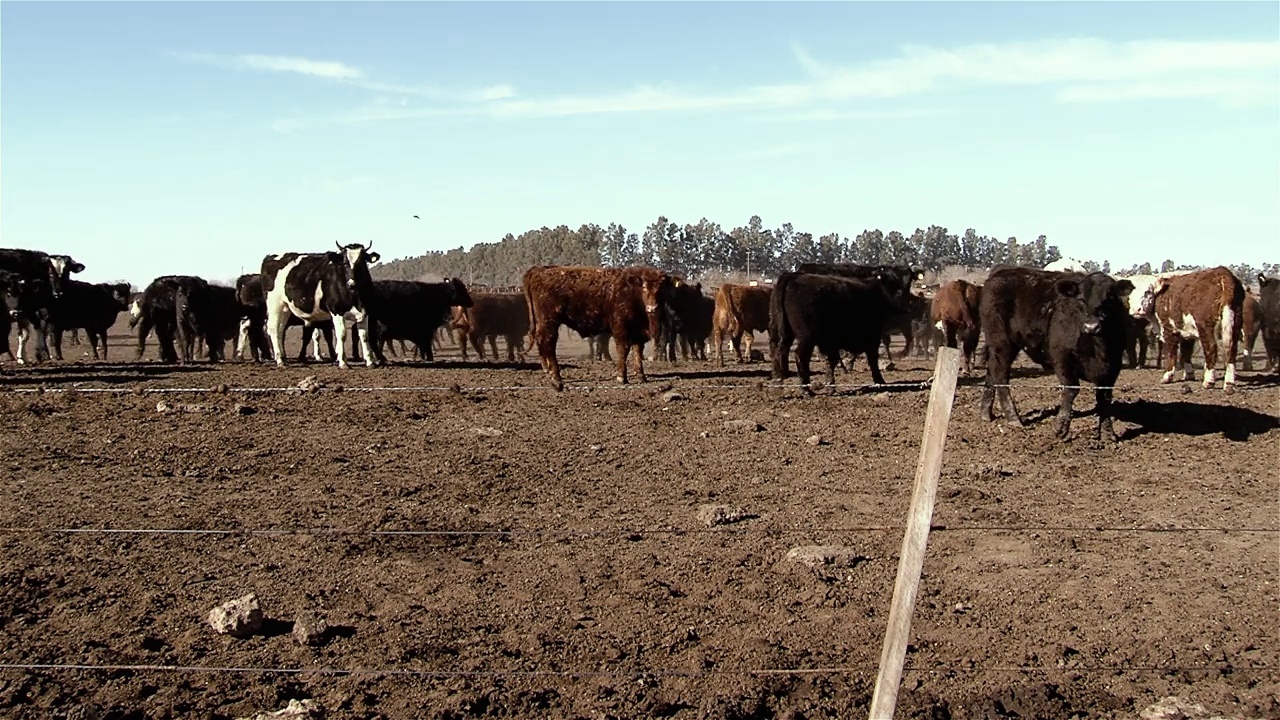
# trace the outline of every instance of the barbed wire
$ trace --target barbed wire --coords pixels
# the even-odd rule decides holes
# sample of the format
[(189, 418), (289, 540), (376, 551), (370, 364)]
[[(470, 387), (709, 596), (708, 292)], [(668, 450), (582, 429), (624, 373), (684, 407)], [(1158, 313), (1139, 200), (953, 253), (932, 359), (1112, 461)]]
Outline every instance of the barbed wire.
[[(146, 387), (139, 385), (124, 387), (26, 387), (6, 388), (7, 392), (18, 394), (171, 394), (198, 393), (273, 394), (277, 393), (301, 395), (316, 391), (364, 393), (397, 392), (464, 392), (533, 391), (556, 392), (550, 385), (502, 385), (480, 386), (440, 385), (406, 386), (354, 386), (324, 383), (312, 388), (305, 388), (298, 385), (283, 386), (187, 387)], [(665, 386), (670, 390), (724, 389), (741, 390), (784, 390), (827, 389), (872, 392), (888, 392), (930, 389), (933, 379), (880, 384), (872, 383), (839, 383), (808, 386), (767, 381), (728, 383), (686, 383), (670, 377), (642, 383), (616, 384), (565, 384), (564, 392), (578, 391), (618, 390), (664, 392), (657, 388)], [(1001, 388), (1017, 390), (1036, 389), (1111, 390), (1115, 392), (1167, 392), (1181, 394), (1194, 394), (1190, 384), (1137, 385), (1130, 383), (1106, 386), (1096, 385), (1066, 385), (1051, 383), (1007, 383), (1001, 384), (967, 383), (957, 385), (956, 392)], [(1231, 387), (1234, 392), (1280, 391), (1280, 385), (1255, 387), (1237, 384)], [(1204, 392), (1222, 392), (1223, 388), (1202, 388)]]
[[(97, 535), (274, 537), (289, 536), (402, 537), (569, 536), (600, 537), (618, 535), (633, 537), (651, 535), (760, 534), (818, 534), (899, 532), (905, 530), (905, 525), (885, 525), (814, 527), (758, 527), (740, 523), (717, 527), (580, 529), (560, 528), (381, 530), (361, 530), (331, 527), (275, 528), (70, 528), (0, 527), (0, 535)], [(1280, 534), (1280, 528), (1207, 526), (1009, 525), (950, 525), (938, 523), (931, 526), (930, 533), (960, 532), (1061, 533), (1103, 532), (1108, 533), (1151, 533), (1155, 534), (1198, 533)]]
[[(522, 670), (421, 670), (402, 668), (273, 667), (142, 664), (30, 663), (0, 663), (0, 670), (43, 671), (154, 672), (245, 674), (404, 677), (445, 678), (554, 677), (558, 678), (623, 677), (627, 678), (668, 677), (690, 678), (736, 676), (865, 674), (874, 675), (878, 668), (870, 666), (840, 666), (809, 668), (758, 668), (714, 670)], [(964, 666), (961, 662), (942, 666), (904, 666), (903, 672), (967, 674), (990, 672), (1008, 673), (1137, 672), (1177, 673), (1184, 672), (1269, 672), (1280, 669), (1270, 665), (1241, 666), (1228, 663), (1197, 665), (1101, 665), (1069, 664), (1048, 666), (1020, 665)]]

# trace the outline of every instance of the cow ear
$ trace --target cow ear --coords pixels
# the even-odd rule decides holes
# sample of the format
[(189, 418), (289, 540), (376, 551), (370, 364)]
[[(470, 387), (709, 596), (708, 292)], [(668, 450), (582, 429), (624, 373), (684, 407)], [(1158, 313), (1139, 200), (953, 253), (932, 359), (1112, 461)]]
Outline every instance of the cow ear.
[(377, 252), (367, 253), (366, 259), (367, 263), (371, 264), (376, 263), (380, 260), (380, 256)]
[(1064, 279), (1057, 282), (1056, 287), (1059, 294), (1065, 297), (1075, 297), (1079, 295), (1080, 291), (1080, 283), (1078, 280)]
[(1170, 285), (1170, 280), (1167, 278), (1160, 278), (1152, 285), (1150, 292), (1153, 297), (1157, 296), (1168, 289)]
[(85, 265), (81, 263), (75, 262), (70, 265), (70, 272), (75, 273), (79, 273), (85, 270)]
[(1133, 292), (1135, 288), (1131, 281), (1125, 279), (1121, 279), (1112, 286), (1111, 292), (1114, 297), (1119, 298), (1123, 298), (1128, 296)]

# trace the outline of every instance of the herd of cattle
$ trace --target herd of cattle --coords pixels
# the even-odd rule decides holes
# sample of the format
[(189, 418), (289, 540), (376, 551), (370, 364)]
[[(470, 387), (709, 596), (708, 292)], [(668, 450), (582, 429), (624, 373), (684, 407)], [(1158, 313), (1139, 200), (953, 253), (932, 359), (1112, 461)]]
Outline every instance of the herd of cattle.
[(24, 364), (27, 343), (34, 343), (36, 360), (60, 356), (63, 331), (84, 330), (95, 358), (106, 355), (106, 335), (119, 313), (128, 310), (140, 357), (153, 330), (165, 362), (190, 362), (201, 345), (209, 361), (223, 360), (225, 343), (233, 341), (237, 357), (284, 364), (285, 329), (303, 327), (302, 362), (309, 344), (316, 359), (321, 357), (314, 330), (320, 329), (338, 366), (347, 367), (346, 324), (353, 323), (352, 355), (370, 366), (384, 363), (387, 342), (413, 343), (419, 356), (431, 361), (441, 331), (454, 334), (465, 358), (468, 344), (483, 358), (485, 341), (496, 360), (498, 337), (505, 339), (507, 360), (523, 359), (527, 337), (555, 389), (564, 388), (555, 348), (563, 326), (588, 339), (593, 357), (612, 360), (607, 341), (615, 344), (618, 381), (627, 382), (628, 357), (634, 353), (636, 375), (644, 381), (644, 345), (651, 344), (655, 356), (706, 359), (709, 341), (721, 366), (724, 340), (729, 339), (739, 362), (752, 360), (752, 333), (768, 333), (773, 377), (784, 380), (793, 348), (800, 384), (808, 389), (814, 350), (826, 356), (830, 383), (844, 352), (866, 356), (875, 383), (883, 383), (878, 347), (888, 350), (890, 333), (903, 334), (908, 351), (927, 353), (931, 343), (963, 348), (965, 374), (970, 374), (981, 338), (987, 372), (981, 412), (993, 419), (996, 399), (1007, 421), (1022, 424), (1008, 387), (1011, 365), (1020, 351), (1055, 374), (1063, 387), (1057, 434), (1066, 435), (1081, 379), (1096, 384), (1099, 435), (1113, 436), (1109, 402), (1126, 353), (1131, 367), (1144, 365), (1149, 343), (1163, 344), (1164, 382), (1192, 378), (1191, 354), (1199, 340), (1205, 360), (1204, 387), (1212, 387), (1219, 359), (1225, 363), (1224, 388), (1229, 391), (1236, 382), (1235, 361), (1242, 343), (1248, 370), (1256, 335), (1263, 333), (1269, 368), (1280, 370), (1280, 281), (1260, 276), (1257, 298), (1226, 268), (1116, 278), (1100, 273), (996, 267), (981, 286), (962, 280), (922, 287), (923, 272), (905, 266), (804, 263), (767, 285), (722, 285), (708, 298), (701, 285), (647, 266), (618, 268), (534, 266), (526, 272), (519, 292), (472, 292), (457, 278), (435, 283), (372, 279), (368, 268), (380, 258), (369, 246), (353, 243), (322, 253), (285, 253), (264, 257), (259, 272), (242, 275), (231, 288), (188, 275), (161, 276), (135, 296), (127, 284), (87, 284), (70, 278), (85, 267), (68, 256), (29, 250), (0, 249), (0, 290), (6, 298), (6, 352), (11, 325), (19, 326), (16, 360)]

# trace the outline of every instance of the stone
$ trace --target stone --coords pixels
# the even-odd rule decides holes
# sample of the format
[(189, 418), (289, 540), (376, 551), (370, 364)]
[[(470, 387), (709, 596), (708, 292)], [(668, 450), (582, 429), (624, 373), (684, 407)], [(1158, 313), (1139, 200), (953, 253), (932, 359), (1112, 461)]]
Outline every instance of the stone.
[(812, 446), (819, 446), (829, 444), (828, 442), (823, 439), (821, 435), (815, 434), (807, 438), (805, 442)]
[(473, 428), (473, 432), (482, 437), (497, 437), (503, 434), (502, 431), (495, 428), (486, 426), (487, 427), (479, 427)]
[(264, 619), (255, 593), (250, 593), (239, 598), (232, 600), (212, 609), (208, 614), (208, 621), (215, 632), (241, 638), (248, 638), (261, 628)]
[(753, 420), (727, 420), (723, 422), (723, 428), (728, 431), (741, 433), (762, 431), (764, 429), (760, 424)]
[(685, 399), (683, 395), (674, 390), (669, 390), (661, 395), (662, 401), (668, 403)]
[(302, 645), (311, 646), (320, 646), (328, 639), (329, 627), (324, 618), (309, 612), (305, 612), (298, 615), (294, 622), (292, 633), (294, 638)]
[(308, 699), (303, 700), (291, 699), (285, 708), (271, 712), (264, 712), (251, 716), (240, 717), (236, 720), (320, 720), (326, 716), (323, 707), (314, 700)]
[(752, 518), (756, 516), (742, 509), (726, 505), (719, 505), (710, 504), (700, 506), (697, 512), (697, 518), (709, 527), (729, 524)]

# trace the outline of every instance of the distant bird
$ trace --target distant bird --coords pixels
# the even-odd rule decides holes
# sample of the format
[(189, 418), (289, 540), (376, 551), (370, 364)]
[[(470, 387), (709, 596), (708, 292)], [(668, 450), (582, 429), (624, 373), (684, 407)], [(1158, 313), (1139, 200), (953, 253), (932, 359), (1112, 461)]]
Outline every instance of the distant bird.
[(413, 215), (413, 218), (418, 219), (420, 219), (418, 215)]

